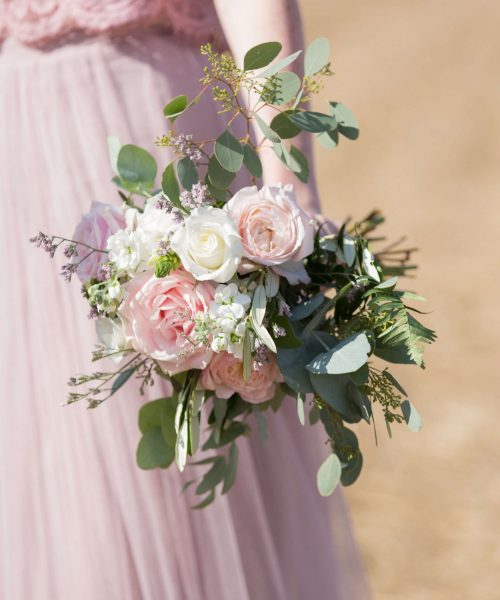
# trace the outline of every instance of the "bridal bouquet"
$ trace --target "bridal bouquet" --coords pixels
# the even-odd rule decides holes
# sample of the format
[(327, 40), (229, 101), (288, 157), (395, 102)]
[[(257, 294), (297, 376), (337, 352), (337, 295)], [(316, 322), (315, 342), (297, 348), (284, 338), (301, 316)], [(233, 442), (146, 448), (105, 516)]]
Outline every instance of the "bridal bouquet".
[[(319, 432), (332, 450), (316, 474), (320, 494), (330, 495), (338, 483), (352, 485), (362, 469), (362, 457), (352, 425), (362, 420), (375, 426), (375, 412), (378, 408), (390, 434), (392, 424), (405, 422), (413, 432), (420, 429), (420, 418), (402, 386), (390, 372), (387, 362), (423, 365), (424, 346), (435, 340), (435, 333), (419, 323), (409, 302), (424, 300), (413, 292), (398, 290), (398, 277), (411, 268), (411, 251), (373, 248), (378, 239), (370, 235), (384, 220), (376, 211), (360, 222), (336, 226), (319, 221), (301, 209), (292, 185), (258, 185), (262, 172), (260, 151), (269, 148), (303, 183), (308, 181), (308, 164), (304, 155), (289, 140), (304, 131), (313, 135), (328, 148), (336, 147), (341, 137), (356, 139), (359, 127), (351, 111), (341, 103), (329, 101), (327, 113), (308, 111), (307, 102), (321, 87), (321, 78), (330, 75), (327, 40), (319, 38), (306, 49), (303, 79), (286, 68), (299, 57), (300, 51), (276, 61), (282, 45), (273, 41), (248, 50), (241, 68), (228, 55), (216, 53), (209, 44), (200, 48), (207, 61), (198, 97), (177, 96), (164, 107), (169, 131), (155, 142), (170, 150), (172, 160), (163, 171), (160, 188), (156, 187), (157, 164), (147, 150), (110, 138), (109, 147), (122, 206), (95, 202), (69, 238), (40, 234), (31, 240), (53, 255), (60, 246), (68, 260), (61, 272), (68, 281), (77, 274), (100, 340), (92, 359), (114, 361), (114, 369), (70, 378), (70, 386), (79, 390), (69, 393), (68, 404), (83, 399), (94, 409), (132, 379), (138, 380), (140, 393), (161, 378), (163, 397), (143, 405), (139, 412), (140, 441), (136, 460), (143, 469), (176, 465), (182, 472), (194, 454), (203, 454), (196, 464), (206, 465), (206, 472), (195, 484), (203, 507), (215, 499), (217, 489), (226, 494), (236, 479), (239, 437), (250, 435), (253, 423), (266, 438), (266, 411), (278, 412), (283, 403), (296, 402), (299, 422), (319, 425)], [(178, 117), (194, 108), (203, 95), (209, 92), (227, 118), (227, 126), (216, 139), (200, 140), (175, 129)], [(272, 106), (275, 115), (268, 123), (261, 115)], [(242, 187), (235, 183), (239, 171), (250, 185)], [(255, 125), (260, 134), (256, 143), (251, 127)]]

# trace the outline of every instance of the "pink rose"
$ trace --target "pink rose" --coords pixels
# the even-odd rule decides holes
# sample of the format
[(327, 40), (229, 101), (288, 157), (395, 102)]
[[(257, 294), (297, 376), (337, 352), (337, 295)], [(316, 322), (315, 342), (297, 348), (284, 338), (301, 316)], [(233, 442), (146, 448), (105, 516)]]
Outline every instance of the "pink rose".
[[(126, 227), (125, 218), (122, 210), (114, 206), (98, 202), (93, 202), (90, 211), (83, 217), (77, 226), (73, 235), (73, 240), (80, 242), (97, 249), (105, 251), (108, 238), (117, 231)], [(94, 252), (82, 246), (77, 246), (78, 256), (74, 259), (77, 263), (86, 255), (90, 255), (78, 266), (77, 274), (82, 282), (86, 282), (94, 278), (98, 279), (102, 279), (100, 268), (101, 264), (108, 261), (108, 253)]]
[(316, 229), (311, 219), (297, 204), (292, 185), (265, 186), (260, 191), (254, 186), (243, 188), (234, 195), (225, 207), (236, 226), (242, 239), (244, 256), (258, 264), (269, 266), (277, 273), (285, 277), (292, 285), (300, 282), (307, 283), (309, 278), (302, 262), (313, 250)]
[(223, 352), (214, 355), (211, 362), (201, 375), (201, 383), (205, 389), (214, 390), (218, 397), (228, 399), (233, 393), (237, 393), (245, 400), (252, 403), (258, 403), (270, 400), (274, 397), (276, 382), (282, 380), (280, 372), (273, 357), (269, 357), (269, 361), (254, 368), (249, 380), (245, 381), (243, 377), (243, 362), (231, 354)]
[(191, 369), (204, 369), (210, 360), (212, 352), (188, 339), (194, 329), (194, 318), (198, 312), (205, 312), (214, 296), (214, 289), (211, 283), (197, 282), (193, 276), (180, 269), (160, 279), (156, 277), (149, 271), (140, 274), (125, 285), (125, 297), (119, 309), (125, 325), (125, 333), (136, 350), (160, 362), (165, 370), (172, 374)]

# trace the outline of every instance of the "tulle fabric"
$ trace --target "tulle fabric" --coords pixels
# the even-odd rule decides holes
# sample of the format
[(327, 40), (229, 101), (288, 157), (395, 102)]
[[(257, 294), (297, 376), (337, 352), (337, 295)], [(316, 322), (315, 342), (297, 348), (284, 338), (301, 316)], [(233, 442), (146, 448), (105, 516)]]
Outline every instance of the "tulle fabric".
[[(257, 434), (240, 444), (240, 469), (235, 489), (202, 511), (189, 509), (196, 499), (179, 491), (186, 479), (175, 470), (143, 472), (135, 466), (135, 448), (138, 441), (137, 412), (144, 399), (128, 388), (94, 411), (87, 411), (82, 404), (62, 408), (68, 375), (95, 369), (87, 357), (96, 337), (77, 283), (65, 284), (46, 254), (29, 245), (28, 238), (39, 231), (68, 234), (93, 201), (119, 201), (111, 180), (105, 139), (108, 134), (151, 148), (154, 137), (166, 131), (161, 107), (179, 92), (194, 96), (201, 64), (197, 51), (168, 35), (146, 30), (121, 38), (98, 37), (43, 52), (7, 40), (0, 50), (0, 195), (2, 208), (0, 222), (2, 340), (0, 362), (0, 597), (10, 600), (276, 600), (307, 599), (362, 600), (369, 597), (341, 495), (336, 492), (331, 503), (319, 497), (315, 489), (315, 471), (328, 450), (314, 442), (310, 429), (298, 425), (293, 403), (269, 419), (269, 442), (263, 446)], [(221, 123), (210, 102), (178, 122), (182, 128), (199, 136), (210, 136)], [(165, 151), (156, 149), (157, 158), (165, 165)], [(149, 397), (161, 396), (161, 387), (155, 386)]]

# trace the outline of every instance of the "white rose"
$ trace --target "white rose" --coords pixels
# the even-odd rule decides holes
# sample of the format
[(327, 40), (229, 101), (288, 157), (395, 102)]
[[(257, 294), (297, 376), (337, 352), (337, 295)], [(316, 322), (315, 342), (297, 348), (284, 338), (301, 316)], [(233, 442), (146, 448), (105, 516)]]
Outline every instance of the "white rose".
[(191, 273), (197, 280), (213, 280), (219, 283), (224, 283), (230, 280), (236, 272), (242, 256), (242, 248), (241, 239), (231, 219), (224, 210), (212, 207), (201, 207), (194, 210), (184, 223), (174, 234), (171, 241), (171, 247), (178, 255), (185, 269)]
[(109, 318), (101, 318), (96, 321), (96, 330), (99, 342), (99, 343), (103, 345), (109, 353), (115, 353), (108, 357), (117, 364), (121, 361), (124, 355), (119, 351), (124, 350), (130, 347), (124, 331), (122, 322), (120, 318), (113, 319)]

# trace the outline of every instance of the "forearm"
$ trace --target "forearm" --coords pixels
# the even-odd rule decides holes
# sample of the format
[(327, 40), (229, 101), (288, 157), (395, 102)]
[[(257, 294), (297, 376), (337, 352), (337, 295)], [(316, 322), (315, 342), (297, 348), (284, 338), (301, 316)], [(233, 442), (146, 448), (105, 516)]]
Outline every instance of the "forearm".
[[(297, 0), (253, 0), (247, 3), (240, 0), (213, 0), (231, 51), (238, 65), (242, 65), (244, 56), (248, 49), (260, 43), (271, 41), (279, 41), (283, 47), (282, 55), (285, 56), (304, 47), (302, 24)], [(309, 183), (304, 184), (277, 158), (272, 150), (264, 149), (261, 156), (264, 170), (264, 182), (269, 183), (293, 183), (301, 206), (312, 213), (316, 213), (320, 211), (313, 165), (311, 135), (301, 133), (293, 142), (307, 157), (310, 169)], [(301, 77), (303, 61), (299, 59), (289, 66)], [(275, 114), (271, 108), (266, 113), (263, 109), (259, 113), (268, 123)]]

